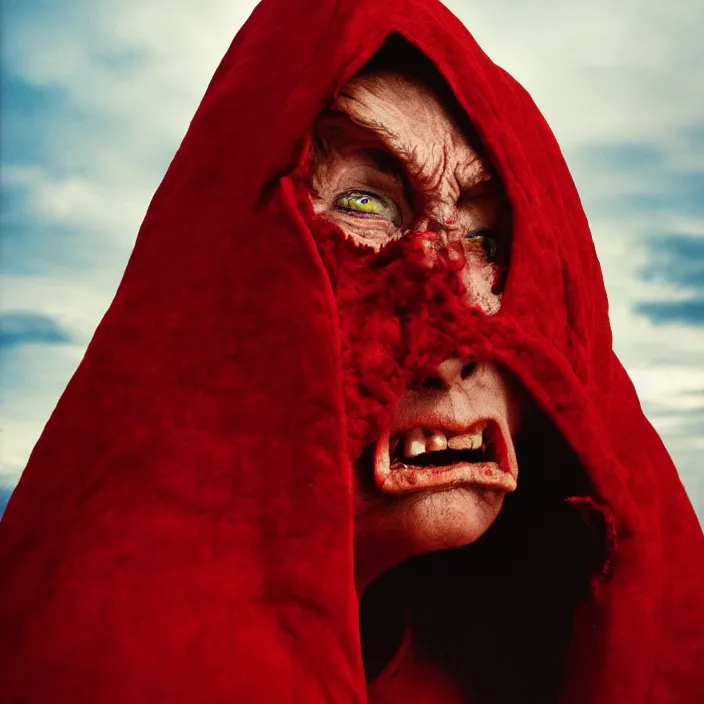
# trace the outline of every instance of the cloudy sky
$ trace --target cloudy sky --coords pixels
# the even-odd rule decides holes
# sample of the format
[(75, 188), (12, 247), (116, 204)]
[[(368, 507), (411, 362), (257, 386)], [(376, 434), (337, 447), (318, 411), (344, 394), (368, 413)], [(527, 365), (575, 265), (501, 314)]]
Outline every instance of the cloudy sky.
[[(0, 358), (0, 512), (22, 471), (31, 450), (116, 289), (147, 205), (182, 137), (211, 76), (231, 40), (256, 3), (250, 0), (4, 0), (2, 48)], [(492, 58), (525, 84), (549, 121), (565, 153), (590, 219), (609, 293), (616, 348), (636, 384), (645, 409), (673, 456), (700, 518), (704, 519), (704, 341), (704, 49), (704, 17), (700, 0), (521, 0), (447, 0)]]

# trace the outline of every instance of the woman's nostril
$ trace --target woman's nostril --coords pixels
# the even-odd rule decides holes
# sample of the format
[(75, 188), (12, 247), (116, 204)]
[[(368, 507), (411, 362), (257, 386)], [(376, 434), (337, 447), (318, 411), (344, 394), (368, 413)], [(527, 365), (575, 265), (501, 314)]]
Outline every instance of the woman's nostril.
[(473, 373), (477, 365), (474, 361), (471, 363), (464, 364), (461, 370), (461, 379), (467, 379)]
[(437, 377), (431, 377), (428, 377), (422, 381), (421, 386), (423, 388), (429, 389), (442, 390), (445, 386), (441, 380)]

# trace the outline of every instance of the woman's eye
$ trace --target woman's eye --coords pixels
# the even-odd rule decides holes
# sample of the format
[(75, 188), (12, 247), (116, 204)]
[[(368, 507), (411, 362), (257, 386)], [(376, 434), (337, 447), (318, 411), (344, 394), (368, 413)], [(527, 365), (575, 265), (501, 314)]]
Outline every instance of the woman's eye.
[(347, 192), (337, 198), (335, 205), (338, 209), (344, 212), (366, 216), (371, 216), (380, 217), (390, 221), (397, 226), (401, 226), (401, 213), (399, 207), (390, 199), (383, 196), (365, 192)]
[(494, 262), (497, 258), (498, 250), (497, 233), (492, 230), (487, 228), (483, 228), (469, 233), (465, 237), (466, 240), (481, 247), (488, 262)]

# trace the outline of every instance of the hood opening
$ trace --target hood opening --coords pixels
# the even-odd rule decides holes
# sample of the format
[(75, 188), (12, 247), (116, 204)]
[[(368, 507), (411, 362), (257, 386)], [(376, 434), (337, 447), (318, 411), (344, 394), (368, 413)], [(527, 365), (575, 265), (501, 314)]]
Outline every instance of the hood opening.
[[(530, 416), (516, 440), (519, 471), (518, 489), (507, 497), (497, 521), (481, 539), (465, 548), (422, 554), (387, 571), (365, 590), (359, 602), (363, 660), (368, 681), (376, 679), (396, 657), (410, 628), (423, 647), (482, 701), (555, 700), (560, 692), (577, 603), (589, 597), (606, 576), (611, 559), (607, 517), (593, 498), (594, 490), (581, 463), (547, 415), (532, 400)], [(460, 302), (453, 269), (440, 267), (430, 275), (421, 265), (412, 237), (391, 243), (379, 252), (353, 244), (336, 225), (314, 214), (308, 197), (311, 164), (306, 161), (294, 176), (299, 202), (327, 269), (336, 298), (342, 339), (344, 393), (347, 411), (348, 448), (360, 492), (377, 491), (374, 475), (375, 444), (404, 391), (448, 355), (469, 355), (481, 361), (496, 361), (493, 344), (510, 344), (496, 320)], [(476, 130), (440, 73), (421, 51), (394, 34), (360, 72), (395, 71), (420, 78), (435, 89), (471, 141), (484, 153)], [(325, 150), (313, 137), (312, 150)], [(416, 464), (431, 462), (423, 456)], [(507, 255), (505, 276), (510, 273)]]

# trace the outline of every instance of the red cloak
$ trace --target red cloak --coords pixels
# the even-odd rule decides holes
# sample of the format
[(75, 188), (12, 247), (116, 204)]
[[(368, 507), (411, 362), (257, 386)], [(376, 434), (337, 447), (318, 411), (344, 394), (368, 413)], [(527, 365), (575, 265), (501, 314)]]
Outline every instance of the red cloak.
[(352, 703), (366, 701), (353, 573), (352, 481), (343, 387), (339, 321), (329, 275), (296, 195), (292, 174), (302, 162), (313, 120), (392, 33), (398, 33), (433, 61), (470, 117), (507, 191), (514, 222), (510, 269), (501, 312), (486, 330), (476, 328), (488, 351), (515, 373), (576, 453), (601, 504), (607, 507), (617, 540), (609, 578), (577, 609), (562, 700), (570, 704), (696, 704), (704, 700), (704, 545), (703, 534), (669, 456), (641, 409), (632, 384), (613, 351), (604, 285), (585, 216), (561, 151), (527, 92), (485, 56), (461, 23), (435, 0), (302, 0), (294, 7), (279, 0), (264, 0), (234, 38), (150, 207), (116, 297), (40, 438), (0, 527), (0, 660), (3, 700), (15, 704), (258, 702)]

